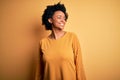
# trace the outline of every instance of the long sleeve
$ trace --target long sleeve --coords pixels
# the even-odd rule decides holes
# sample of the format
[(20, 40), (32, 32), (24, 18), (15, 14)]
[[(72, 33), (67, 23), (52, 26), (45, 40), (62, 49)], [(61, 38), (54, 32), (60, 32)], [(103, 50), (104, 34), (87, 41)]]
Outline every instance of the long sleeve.
[(74, 33), (73, 42), (73, 47), (74, 57), (76, 69), (76, 74), (77, 80), (86, 80), (86, 79), (85, 75), (82, 61), (82, 57), (80, 45), (79, 41), (76, 35)]
[(68, 32), (61, 38), (56, 40), (48, 38), (48, 37), (41, 40), (40, 43), (40, 49), (39, 49), (40, 51), (38, 57), (39, 55), (37, 70), (36, 80), (86, 80), (83, 67), (81, 53), (79, 42), (77, 38), (73, 33), (69, 32)]
[(35, 80), (40, 80), (40, 73), (39, 70), (40, 72), (39, 66), (40, 66), (38, 61), (36, 64), (36, 69), (35, 76)]
[(36, 59), (35, 62), (35, 80), (40, 80), (40, 59), (39, 52), (39, 48), (38, 46), (37, 54), (35, 58)]
[(43, 76), (43, 68), (42, 55), (41, 46), (41, 42), (40, 42), (37, 55), (36, 60), (36, 69), (35, 76), (35, 80), (42, 80)]

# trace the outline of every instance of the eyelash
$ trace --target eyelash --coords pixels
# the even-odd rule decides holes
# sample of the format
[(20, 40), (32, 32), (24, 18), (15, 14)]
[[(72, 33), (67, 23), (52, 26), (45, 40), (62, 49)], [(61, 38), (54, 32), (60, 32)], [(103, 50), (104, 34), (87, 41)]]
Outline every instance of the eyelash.
[[(63, 18), (59, 16), (58, 16), (56, 17), (59, 19)], [(66, 20), (66, 18), (64, 18), (62, 19)]]

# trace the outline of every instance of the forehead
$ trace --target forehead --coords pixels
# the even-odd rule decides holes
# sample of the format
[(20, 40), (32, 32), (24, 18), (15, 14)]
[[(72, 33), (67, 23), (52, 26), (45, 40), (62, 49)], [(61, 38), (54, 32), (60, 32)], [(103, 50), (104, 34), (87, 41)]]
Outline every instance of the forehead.
[(53, 16), (60, 15), (66, 16), (65, 15), (62, 11), (61, 11), (55, 11)]

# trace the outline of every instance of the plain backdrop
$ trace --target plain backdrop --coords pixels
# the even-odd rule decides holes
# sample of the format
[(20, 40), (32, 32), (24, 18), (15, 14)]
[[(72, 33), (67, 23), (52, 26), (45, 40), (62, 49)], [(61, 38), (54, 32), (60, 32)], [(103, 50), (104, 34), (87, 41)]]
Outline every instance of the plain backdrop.
[(0, 0), (0, 80), (33, 80), (34, 74), (34, 67), (36, 62), (35, 61), (37, 53), (37, 45), (40, 39), (41, 39), (47, 36), (50, 32), (45, 30), (44, 26), (42, 26), (41, 21), (41, 16), (43, 12), (47, 5), (55, 4), (59, 2), (64, 3), (67, 9), (69, 16), (67, 23), (64, 30), (76, 33), (79, 39), (82, 51), (83, 61), (84, 66), (87, 79), (88, 80), (120, 80), (120, 0)]

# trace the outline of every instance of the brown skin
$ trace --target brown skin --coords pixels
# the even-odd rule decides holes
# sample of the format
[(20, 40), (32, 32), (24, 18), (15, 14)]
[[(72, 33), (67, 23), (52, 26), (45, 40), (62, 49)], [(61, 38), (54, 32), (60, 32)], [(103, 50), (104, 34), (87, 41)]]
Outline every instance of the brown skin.
[(65, 22), (66, 24), (65, 15), (62, 11), (56, 11), (52, 17), (53, 18), (49, 18), (48, 20), (52, 25), (52, 32), (49, 37), (50, 38), (54, 39), (58, 39), (62, 37), (63, 35), (64, 37), (65, 31), (62, 30), (64, 30)]

